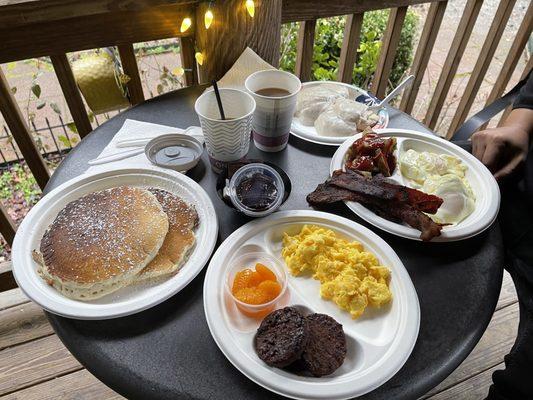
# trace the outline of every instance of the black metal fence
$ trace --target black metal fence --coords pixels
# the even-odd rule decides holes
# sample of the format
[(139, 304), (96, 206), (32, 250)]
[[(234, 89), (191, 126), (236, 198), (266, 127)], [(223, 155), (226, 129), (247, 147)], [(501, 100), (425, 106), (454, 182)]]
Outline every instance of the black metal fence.
[[(48, 159), (57, 157), (62, 158), (73, 147), (80, 141), (79, 137), (72, 122), (65, 122), (61, 115), (57, 114), (56, 121), (51, 120), (47, 117), (45, 117), (37, 123), (33, 120), (30, 121), (32, 132), (43, 157)], [(14, 163), (18, 163), (24, 159), (18, 148), (16, 143), (7, 126), (3, 123), (0, 132), (0, 170), (5, 169)], [(94, 116), (93, 124), (96, 128), (104, 120), (109, 119), (110, 115), (104, 115), (99, 117)]]

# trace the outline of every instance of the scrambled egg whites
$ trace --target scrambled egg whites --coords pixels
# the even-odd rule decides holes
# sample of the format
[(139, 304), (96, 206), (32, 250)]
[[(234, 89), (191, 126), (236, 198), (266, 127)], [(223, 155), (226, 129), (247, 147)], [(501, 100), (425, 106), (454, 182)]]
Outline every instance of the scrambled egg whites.
[(475, 208), (475, 196), (465, 176), (467, 168), (458, 158), (450, 155), (425, 152), (418, 152), (410, 148), (400, 156), (400, 170), (403, 176), (409, 180), (410, 186), (421, 190), (426, 193), (437, 195), (443, 199), (443, 203), (435, 215), (429, 215), (435, 222), (451, 224), (460, 222), (473, 212)]
[(365, 251), (360, 243), (337, 238), (332, 230), (313, 225), (304, 225), (299, 234), (291, 236), (284, 232), (282, 254), (292, 276), (311, 275), (321, 283), (320, 294), (322, 298), (335, 302), (340, 308), (349, 312), (354, 319), (360, 317), (368, 305), (379, 307), (390, 302), (393, 297), (389, 288), (390, 270), (380, 264), (374, 254)]

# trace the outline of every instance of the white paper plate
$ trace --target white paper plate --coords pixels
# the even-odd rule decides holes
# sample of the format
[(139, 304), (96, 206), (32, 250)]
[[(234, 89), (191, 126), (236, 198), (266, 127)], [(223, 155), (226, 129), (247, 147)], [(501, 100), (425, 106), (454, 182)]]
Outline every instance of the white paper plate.
[[(352, 221), (332, 214), (309, 210), (279, 212), (267, 218), (250, 222), (236, 231), (225, 240), (215, 253), (208, 268), (204, 284), (204, 307), (209, 328), (216, 343), (231, 363), (246, 376), (258, 384), (276, 393), (296, 399), (346, 399), (364, 394), (382, 385), (400, 369), (410, 355), (418, 336), (420, 312), (417, 294), (408, 273), (393, 249), (373, 232)], [(300, 376), (284, 370), (268, 366), (257, 357), (253, 345), (253, 338), (261, 320), (249, 318), (240, 313), (225, 290), (226, 274), (232, 259), (244, 253), (261, 251), (269, 253), (281, 260), (282, 234), (289, 229), (296, 233), (303, 224), (317, 224), (331, 229), (341, 236), (361, 242), (367, 251), (373, 252), (382, 264), (391, 269), (392, 305), (378, 309), (368, 308), (359, 320), (352, 320), (347, 312), (340, 310), (333, 302), (322, 300), (319, 294), (319, 282), (309, 277), (292, 277), (289, 273), (288, 294), (283, 305), (302, 305), (307, 311), (329, 314), (343, 325), (347, 341), (347, 354), (344, 364), (331, 375), (320, 378)]]
[[(500, 203), (500, 193), (498, 184), (491, 173), (481, 162), (468, 152), (448, 141), (436, 136), (411, 130), (389, 128), (375, 130), (381, 136), (397, 138), (397, 148), (395, 154), (397, 161), (399, 153), (406, 149), (412, 148), (418, 151), (427, 151), (439, 154), (450, 154), (460, 159), (467, 167), (466, 178), (469, 182), (476, 197), (475, 208), (474, 212), (458, 224), (444, 227), (440, 236), (433, 238), (432, 242), (446, 242), (462, 240), (477, 235), (490, 227), (497, 217)], [(403, 224), (393, 222), (378, 216), (359, 203), (353, 202), (346, 202), (347, 206), (357, 215), (373, 225), (387, 232), (409, 239), (420, 240), (420, 231)], [(347, 152), (354, 141), (361, 137), (360, 133), (342, 144), (333, 156), (330, 167), (331, 174), (336, 170), (344, 168)], [(398, 166), (391, 178), (406, 186)]]
[[(205, 191), (194, 181), (181, 173), (153, 168), (128, 168), (94, 174), (84, 174), (61, 185), (50, 192), (33, 207), (18, 229), (13, 246), (13, 270), (16, 281), (27, 296), (48, 311), (62, 316), (79, 319), (105, 319), (129, 315), (157, 305), (180, 291), (200, 272), (207, 262), (215, 246), (218, 232), (218, 223), (213, 205)], [(45, 231), (62, 208), (68, 203), (88, 193), (122, 185), (142, 187), (156, 187), (175, 193), (194, 206), (199, 216), (199, 225), (196, 231), (196, 243), (187, 261), (176, 275), (166, 280), (157, 283), (133, 285), (124, 288), (96, 300), (84, 302), (70, 299), (62, 295), (37, 275), (37, 263), (33, 261), (31, 254), (33, 249), (39, 249), (41, 239)]]
[[(293, 120), (291, 127), (291, 134), (309, 142), (325, 145), (334, 146), (340, 146), (343, 142), (352, 136), (339, 137), (322, 136), (318, 134), (314, 126), (303, 125), (296, 116)], [(318, 85), (326, 83), (348, 87), (354, 93), (352, 99), (365, 104), (371, 105), (379, 100), (371, 94), (353, 85), (340, 82), (326, 81), (313, 81), (313, 82), (302, 83), (302, 88)], [(389, 121), (389, 115), (387, 109), (381, 109), (378, 114), (380, 118), (374, 128), (386, 128)]]

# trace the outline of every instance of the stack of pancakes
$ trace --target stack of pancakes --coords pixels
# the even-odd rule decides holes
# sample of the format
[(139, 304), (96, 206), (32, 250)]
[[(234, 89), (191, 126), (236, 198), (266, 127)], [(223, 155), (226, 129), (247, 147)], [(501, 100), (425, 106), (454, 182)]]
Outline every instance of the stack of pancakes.
[(195, 242), (194, 231), (198, 224), (198, 216), (194, 208), (172, 193), (156, 188), (145, 189), (134, 187), (122, 186), (88, 194), (68, 204), (59, 213), (45, 233), (40, 244), (40, 252), (34, 252), (40, 265), (38, 272), (45, 281), (67, 297), (80, 300), (90, 300), (98, 298), (131, 284), (165, 278), (175, 274), (184, 263)]

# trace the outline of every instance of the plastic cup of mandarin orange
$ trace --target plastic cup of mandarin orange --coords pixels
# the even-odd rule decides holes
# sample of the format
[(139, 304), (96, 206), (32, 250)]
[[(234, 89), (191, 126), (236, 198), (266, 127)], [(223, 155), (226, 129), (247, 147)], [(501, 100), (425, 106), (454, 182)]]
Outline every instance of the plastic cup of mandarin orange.
[[(287, 290), (287, 274), (285, 266), (276, 258), (267, 253), (259, 252), (249, 252), (236, 257), (230, 261), (230, 265), (228, 269), (226, 281), (226, 290), (231, 299), (234, 301), (237, 307), (244, 315), (255, 318), (262, 318), (275, 309), (277, 305), (284, 295)], [(261, 263), (268, 268), (275, 274), (277, 281), (281, 287), (280, 293), (273, 299), (266, 303), (255, 305), (246, 303), (241, 301), (234, 296), (232, 292), (233, 282), (237, 273), (245, 269), (251, 269), (253, 272), (257, 263)]]

